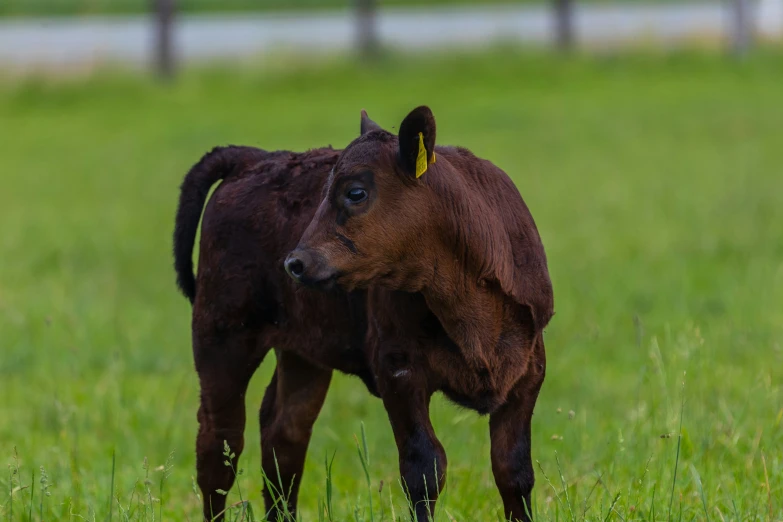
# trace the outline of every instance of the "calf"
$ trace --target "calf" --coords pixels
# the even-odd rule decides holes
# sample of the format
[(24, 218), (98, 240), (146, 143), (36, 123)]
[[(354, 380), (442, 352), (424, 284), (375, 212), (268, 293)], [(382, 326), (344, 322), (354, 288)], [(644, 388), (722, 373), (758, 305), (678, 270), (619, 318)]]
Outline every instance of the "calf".
[[(310, 433), (325, 398), (333, 369), (360, 377), (372, 394), (383, 397), (400, 451), (400, 465), (418, 520), (425, 520), (445, 482), (446, 457), (428, 419), (428, 404), (433, 391), (441, 390), (457, 402), (490, 415), (493, 470), (509, 517), (524, 518), (534, 480), (530, 456), (530, 417), (544, 374), (544, 349), (541, 331), (552, 314), (552, 298), (544, 254), (533, 221), (514, 187), (501, 170), (461, 149), (437, 148), (438, 164), (434, 164), (435, 124), (429, 110), (421, 108), (404, 120), (399, 139), (381, 130), (363, 114), (360, 137), (342, 153), (328, 148), (301, 153), (265, 151), (248, 147), (219, 147), (203, 157), (188, 173), (182, 185), (174, 235), (174, 255), (179, 287), (192, 303), (193, 354), (201, 388), (197, 445), (197, 480), (202, 493), (205, 520), (221, 520), (226, 498), (218, 490), (228, 491), (235, 480), (232, 468), (224, 465), (224, 440), (234, 453), (233, 470), (244, 446), (245, 394), (251, 376), (273, 346), (278, 362), (260, 409), (263, 469), (268, 476), (277, 478), (276, 459), (289, 511), (294, 512)], [(204, 210), (197, 279), (193, 274), (192, 252), (199, 221), (211, 185), (223, 180)], [(268, 520), (277, 520), (283, 508), (265, 491)], [(331, 292), (314, 291), (306, 286), (333, 287)], [(290, 256), (282, 262), (301, 236), (300, 245)]]
[(418, 521), (427, 521), (439, 493), (445, 485), (446, 455), (435, 434), (429, 416), (430, 397), (438, 390), (455, 402), (489, 416), (492, 470), (508, 517), (528, 519), (534, 476), (531, 457), (531, 417), (545, 373), (544, 329), (553, 314), (553, 294), (544, 250), (535, 223), (512, 181), (500, 168), (460, 147), (436, 147), (436, 124), (429, 107), (418, 107), (401, 122), (398, 137), (385, 131), (362, 114), (361, 134), (340, 155), (326, 183), (323, 200), (297, 246), (284, 262), (290, 277), (309, 286), (338, 286), (352, 292), (367, 289), (367, 320), (366, 353), (378, 391), (389, 416), (398, 449), (400, 470)]
[[(324, 401), (334, 369), (359, 376), (373, 394), (377, 393), (364, 348), (366, 325), (366, 292), (314, 292), (295, 284), (284, 272), (283, 261), (311, 220), (320, 201), (325, 182), (338, 157), (338, 151), (323, 148), (299, 154), (285, 151), (272, 153), (249, 147), (217, 148), (205, 156), (189, 171), (182, 184), (174, 236), (174, 254), (178, 285), (192, 303), (192, 337), (194, 360), (200, 383), (199, 429), (197, 439), (197, 481), (202, 492), (204, 520), (222, 520), (226, 497), (217, 490), (228, 491), (234, 482), (234, 472), (224, 464), (224, 440), (235, 454), (233, 470), (244, 447), (245, 395), (249, 380), (272, 346), (276, 352), (277, 366), (263, 399), (259, 415), (262, 441), (262, 468), (276, 484), (277, 464), (291, 513), (295, 511), (300, 481), (312, 427)], [(192, 252), (201, 213), (211, 185), (223, 179), (204, 210), (197, 279), (193, 274)], [(276, 521), (283, 508), (264, 490), (269, 520)]]

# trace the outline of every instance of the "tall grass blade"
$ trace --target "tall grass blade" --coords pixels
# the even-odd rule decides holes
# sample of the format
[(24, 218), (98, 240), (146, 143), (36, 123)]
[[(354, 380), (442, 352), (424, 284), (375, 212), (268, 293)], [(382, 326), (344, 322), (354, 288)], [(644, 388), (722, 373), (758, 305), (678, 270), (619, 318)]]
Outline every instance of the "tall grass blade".
[(392, 488), (391, 486), (388, 488), (389, 492), (389, 500), (391, 512), (392, 522), (396, 522), (396, 513), (394, 508), (394, 504), (392, 494)]
[(365, 476), (366, 483), (368, 490), (370, 517), (370, 522), (374, 522), (372, 491), (369, 470), (369, 457), (365, 431), (363, 421), (360, 425), (361, 429), (362, 444), (360, 448), (358, 439), (356, 441), (357, 449)]
[(365, 428), (363, 420), (361, 423), (360, 421), (360, 427), (362, 439), (363, 450), (366, 462), (369, 467), (369, 454), (367, 442)]
[(410, 491), (406, 481), (401, 477), (399, 481), (400, 486), (403, 491), (405, 495), (406, 501), (411, 517), (415, 517), (415, 509), (411, 499)]
[(649, 520), (654, 521), (655, 519), (655, 497), (657, 485), (657, 483), (653, 484), (653, 489), (651, 497), (650, 509)]
[(235, 478), (235, 482), (237, 489), (237, 493), (239, 497), (240, 502), (244, 501), (241, 489), (240, 481), (238, 479), (238, 475), (240, 475), (242, 471), (237, 471), (234, 466), (234, 461), (237, 460), (238, 461), (236, 454), (231, 449), (227, 441), (224, 439), (224, 449), (223, 456), (227, 457), (224, 463), (225, 466), (230, 468)]
[(613, 499), (606, 516), (604, 519), (604, 522), (607, 522), (610, 518), (613, 512), (615, 507), (621, 496), (619, 492), (618, 492)]
[(701, 478), (695, 466), (691, 465), (690, 467), (694, 479), (699, 489), (700, 494), (706, 522), (709, 522), (709, 517), (707, 504), (702, 482)]
[(112, 468), (110, 486), (109, 505), (109, 509), (108, 522), (111, 522), (113, 517), (114, 492), (115, 484), (116, 462), (116, 450), (113, 450), (112, 455)]
[[(680, 418), (677, 443), (675, 463), (674, 471), (673, 475), (668, 517), (668, 520), (671, 521), (672, 513), (672, 509), (674, 497), (678, 468), (681, 445), (682, 437), (682, 428), (685, 396), (684, 394), (685, 383), (683, 379), (682, 389)], [(681, 514), (681, 510), (682, 506), (680, 506), (680, 516)]]
[(336, 450), (332, 456), (331, 460), (327, 460), (327, 456), (325, 453), (325, 458), (324, 460), (326, 472), (326, 500), (325, 504), (327, 517), (329, 522), (333, 522), (333, 506), (332, 502), (333, 494), (332, 471), (333, 462), (336, 455)]
[(278, 492), (276, 487), (272, 481), (266, 473), (262, 470), (262, 479), (264, 483), (264, 486), (268, 492), (270, 497), (273, 501), (268, 511), (266, 511), (264, 520), (271, 520), (270, 516), (273, 510), (276, 509), (281, 502), (286, 503), (282, 495)]
[(28, 520), (32, 522), (33, 518), (32, 516), (33, 508), (33, 504), (35, 489), (35, 474), (33, 469), (31, 472), (31, 493), (29, 509), (29, 516)]
[[(436, 490), (436, 500), (440, 498), (440, 493), (439, 478), (437, 464), (437, 457), (434, 461), (434, 474)], [(436, 503), (435, 506), (432, 510), (432, 515), (433, 521), (437, 515), (436, 511), (437, 507)], [(429, 508), (429, 503), (428, 506)]]
[(555, 452), (555, 456), (556, 462), (557, 467), (564, 493), (565, 498), (569, 513), (572, 522), (576, 522), (576, 518), (573, 512), (568, 492), (568, 486), (564, 478), (562, 471), (561, 465), (559, 461), (559, 457), (557, 452)]
[[(292, 520), (293, 518), (289, 510), (288, 498), (290, 498), (290, 487), (289, 490), (289, 496), (287, 499), (285, 496), (285, 488), (283, 485), (279, 467), (278, 461), (276, 457), (276, 453), (273, 449), (273, 454), (278, 482), (280, 489), (280, 497), (282, 502), (284, 517), (285, 520)], [(293, 479), (290, 486), (293, 487)]]
[(764, 471), (765, 479), (765, 483), (767, 491), (768, 501), (769, 520), (772, 521), (773, 519), (773, 506), (772, 499), (771, 490), (765, 456), (762, 451), (761, 457)]
[[(588, 505), (589, 500), (594, 492), (601, 481), (602, 476), (603, 475), (599, 474), (594, 484), (588, 493), (588, 494), (583, 502), (583, 515), (581, 519), (586, 520), (587, 517)], [(528, 511), (528, 515), (531, 519), (533, 517)]]
[(13, 481), (14, 471), (9, 464), (9, 514), (8, 521), (11, 522), (13, 521), (13, 494), (14, 492)]
[[(553, 493), (557, 502), (556, 507), (562, 507), (562, 502), (561, 495), (557, 491), (557, 490), (548, 477), (541, 464), (540, 461), (536, 461), (543, 476), (545, 480), (552, 490)], [(557, 510), (556, 513), (560, 513)]]
[(44, 505), (46, 497), (50, 495), (48, 491), (49, 487), (48, 476), (43, 466), (40, 467), (41, 476), (40, 480), (41, 486), (39, 510), (39, 521), (43, 522), (43, 515)]

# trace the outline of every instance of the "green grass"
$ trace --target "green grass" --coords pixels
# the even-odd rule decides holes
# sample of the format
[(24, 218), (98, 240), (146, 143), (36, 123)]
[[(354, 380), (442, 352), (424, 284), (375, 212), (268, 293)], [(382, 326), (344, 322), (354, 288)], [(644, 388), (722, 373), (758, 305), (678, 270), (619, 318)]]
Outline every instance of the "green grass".
[[(152, 0), (4, 0), (0, 5), (0, 16), (48, 16), (114, 14), (134, 14), (147, 12), (152, 4)], [(177, 5), (182, 12), (252, 12), (349, 9), (355, 5), (355, 0), (180, 0)], [(483, 0), (479, 2), (472, 0), (378, 0), (378, 5), (385, 7), (438, 6), (491, 4), (542, 4), (549, 0)], [(610, 0), (589, 0), (594, 3), (605, 2)], [(677, 0), (654, 0), (665, 3)], [(640, 0), (620, 0), (627, 2), (636, 2)]]
[[(439, 143), (462, 144), (506, 169), (518, 185), (536, 219), (547, 250), (556, 296), (556, 315), (547, 331), (548, 373), (534, 417), (535, 507), (542, 520), (780, 520), (783, 516), (783, 226), (783, 56), (765, 53), (737, 64), (718, 56), (691, 54), (561, 59), (554, 56), (497, 51), (491, 54), (397, 57), (370, 68), (342, 61), (267, 67), (262, 70), (203, 69), (187, 71), (175, 86), (161, 86), (128, 73), (102, 72), (84, 80), (0, 80), (0, 225), (0, 459), (10, 467), (0, 474), (0, 520), (33, 518), (107, 520), (112, 488), (114, 521), (131, 505), (130, 520), (198, 520), (199, 502), (192, 488), (198, 387), (190, 353), (189, 305), (175, 290), (170, 241), (179, 183), (187, 169), (211, 146), (230, 143), (298, 149), (329, 144), (344, 146), (358, 132), (360, 108), (390, 129), (416, 104), (429, 103), (438, 119)], [(336, 453), (329, 482), (336, 520), (367, 520), (370, 492), (377, 519), (404, 512), (393, 439), (381, 401), (371, 398), (357, 379), (337, 376), (314, 431), (302, 488), (302, 520), (318, 521), (317, 507), (327, 492), (324, 459)], [(435, 427), (449, 455), (448, 483), (439, 510), (439, 521), (497, 520), (500, 502), (490, 471), (487, 420), (438, 398), (431, 409)], [(254, 378), (247, 396), (246, 450), (240, 462), (242, 494), (258, 514), (262, 509), (257, 409), (274, 363), (271, 355)], [(356, 449), (365, 425), (370, 487)], [(41, 465), (46, 469), (50, 496), (41, 496)], [(161, 503), (155, 502), (164, 472), (166, 476)]]

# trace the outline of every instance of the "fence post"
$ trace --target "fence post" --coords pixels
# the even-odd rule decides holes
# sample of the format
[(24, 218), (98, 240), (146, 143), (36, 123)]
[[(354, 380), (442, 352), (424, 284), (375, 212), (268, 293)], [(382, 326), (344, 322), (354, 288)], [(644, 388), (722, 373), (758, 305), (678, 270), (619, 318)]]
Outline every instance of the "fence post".
[(358, 49), (361, 56), (365, 58), (372, 58), (377, 54), (378, 48), (378, 42), (376, 22), (377, 14), (377, 0), (355, 0), (356, 4), (357, 39)]
[(753, 35), (753, 25), (750, 0), (731, 0), (731, 10), (730, 21), (731, 29), (730, 33), (732, 50), (736, 55), (741, 56), (745, 55), (750, 49)]
[(153, 0), (155, 16), (155, 26), (156, 24), (154, 49), (155, 57), (155, 66), (157, 74), (164, 79), (169, 79), (173, 77), (175, 73), (175, 62), (173, 46), (173, 37), (175, 9), (175, 0)]
[(569, 50), (573, 48), (574, 42), (574, 7), (573, 0), (554, 0), (555, 31), (556, 45), (561, 50)]

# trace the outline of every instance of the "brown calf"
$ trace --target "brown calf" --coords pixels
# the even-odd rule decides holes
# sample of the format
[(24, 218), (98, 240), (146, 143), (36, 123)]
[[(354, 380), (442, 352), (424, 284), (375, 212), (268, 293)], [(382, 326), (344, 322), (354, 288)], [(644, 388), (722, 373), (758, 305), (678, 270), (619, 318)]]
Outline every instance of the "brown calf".
[(526, 518), (534, 478), (530, 444), (531, 417), (545, 373), (545, 353), (542, 331), (553, 314), (553, 295), (544, 250), (533, 219), (513, 183), (501, 169), (461, 148), (435, 147), (436, 125), (429, 107), (418, 107), (402, 121), (398, 137), (381, 129), (362, 113), (362, 134), (341, 153), (325, 187), (324, 198), (298, 245), (286, 260), (286, 268), (293, 279), (311, 286), (336, 285), (349, 291), (367, 289), (367, 356), (396, 438), (402, 475), (419, 521), (425, 521), (445, 483), (446, 456), (428, 417), (431, 394), (439, 390), (459, 404), (490, 415), (491, 457), (494, 476), (502, 497), (507, 517)]
[[(430, 111), (420, 108), (403, 121), (400, 142), (363, 116), (362, 135), (343, 153), (324, 148), (301, 154), (238, 147), (216, 148), (192, 168), (182, 185), (174, 241), (175, 264), (180, 288), (193, 304), (193, 351), (201, 386), (197, 448), (198, 482), (203, 494), (205, 519), (223, 512), (226, 498), (216, 490), (229, 490), (235, 478), (223, 460), (223, 440), (239, 456), (243, 448), (244, 396), (250, 377), (273, 345), (278, 363), (260, 410), (263, 470), (276, 478), (275, 457), (286, 491), (290, 483), (289, 509), (294, 512), (310, 431), (324, 401), (333, 369), (359, 376), (374, 395), (382, 394), (400, 451), (400, 466), (419, 520), (425, 520), (445, 479), (446, 457), (427, 417), (431, 393), (440, 389), (455, 401), (490, 415), (493, 471), (508, 515), (524, 519), (534, 479), (530, 456), (530, 419), (545, 367), (542, 331), (552, 313), (552, 298), (544, 254), (534, 224), (514, 186), (499, 169), (461, 149), (437, 148), (437, 160), (419, 180), (409, 173), (418, 152), (417, 118), (423, 123), (422, 145), (432, 152), (435, 126)], [(204, 211), (197, 283), (194, 276), (191, 256), (200, 215), (211, 185), (223, 179)], [(345, 285), (323, 293), (293, 283), (283, 272), (283, 259), (301, 237), (300, 247), (287, 259), (286, 268), (293, 278), (313, 286)], [(269, 520), (277, 520), (281, 509), (265, 490)], [(362, 290), (374, 280), (385, 289)]]

